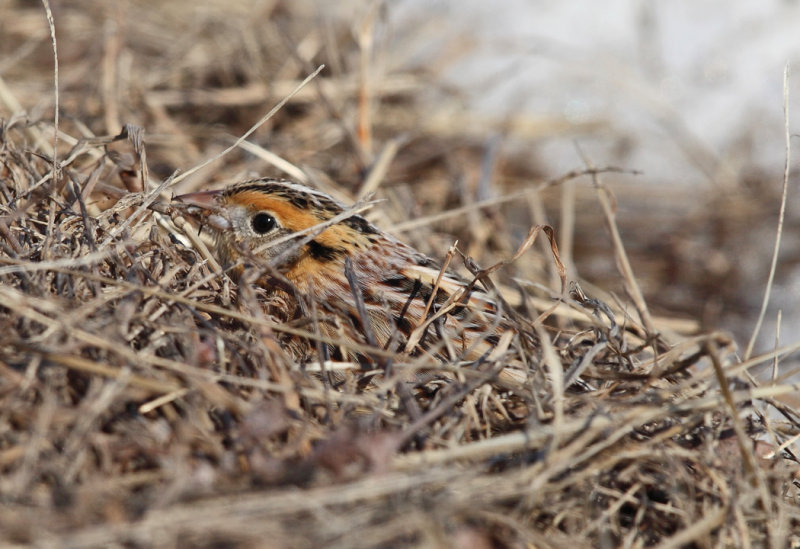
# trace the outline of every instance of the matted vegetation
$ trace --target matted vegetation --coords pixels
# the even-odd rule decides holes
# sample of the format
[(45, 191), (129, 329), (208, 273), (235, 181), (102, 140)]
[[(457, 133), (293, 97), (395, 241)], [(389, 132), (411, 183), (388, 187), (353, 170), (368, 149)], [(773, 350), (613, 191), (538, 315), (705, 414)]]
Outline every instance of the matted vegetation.
[[(55, 10), (60, 75), (58, 139), (54, 141), (52, 49), (42, 8), (25, 4), (7, 6), (0, 96), (0, 544), (82, 547), (578, 547), (787, 546), (800, 544), (794, 453), (800, 415), (781, 398), (796, 391), (785, 371), (760, 384), (747, 372), (792, 353), (793, 348), (742, 361), (730, 335), (701, 329), (698, 321), (649, 313), (646, 302), (661, 291), (651, 277), (643, 294), (616, 228), (612, 178), (631, 177), (618, 168), (586, 168), (546, 181), (536, 166), (486, 149), (493, 129), (458, 133), (459, 121), (432, 117), (430, 103), (454, 101), (424, 69), (403, 68), (381, 37), (381, 13), (370, 6), (324, 10), (298, 2), (168, 4), (73, 2)], [(265, 315), (254, 292), (217, 271), (168, 214), (172, 193), (214, 187), (256, 175), (273, 175), (301, 180), (351, 202), (373, 192), (382, 200), (365, 215), (440, 261), (453, 244), (483, 268), (510, 259), (549, 207), (564, 207), (557, 239), (581, 223), (607, 238), (604, 261), (619, 267), (614, 295), (576, 278), (572, 257), (580, 252), (582, 233), (560, 242), (570, 284), (563, 293), (554, 254), (544, 237), (490, 276), (526, 328), (536, 332), (541, 345), (534, 354), (508, 339), (480, 362), (452, 364), (399, 355), (378, 364), (297, 362), (281, 348), (282, 335), (295, 329)], [(242, 146), (185, 177), (187, 170), (217, 156), (321, 64), (327, 68), (296, 94)], [(576, 209), (575, 193), (593, 210)], [(502, 375), (514, 355), (513, 375)]]

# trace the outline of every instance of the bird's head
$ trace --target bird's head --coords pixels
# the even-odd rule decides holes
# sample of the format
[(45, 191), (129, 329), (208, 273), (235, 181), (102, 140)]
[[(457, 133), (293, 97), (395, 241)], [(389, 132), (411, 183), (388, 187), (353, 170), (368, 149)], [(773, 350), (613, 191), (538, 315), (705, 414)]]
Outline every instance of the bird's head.
[(179, 196), (175, 199), (188, 215), (213, 232), (217, 254), (221, 263), (233, 263), (244, 254), (275, 261), (272, 266), (282, 270), (304, 259), (323, 264), (343, 261), (345, 256), (369, 244), (380, 231), (359, 215), (347, 216), (334, 223), (329, 222), (345, 211), (345, 207), (326, 194), (304, 186), (282, 180), (260, 179), (232, 185), (221, 190), (197, 192)]

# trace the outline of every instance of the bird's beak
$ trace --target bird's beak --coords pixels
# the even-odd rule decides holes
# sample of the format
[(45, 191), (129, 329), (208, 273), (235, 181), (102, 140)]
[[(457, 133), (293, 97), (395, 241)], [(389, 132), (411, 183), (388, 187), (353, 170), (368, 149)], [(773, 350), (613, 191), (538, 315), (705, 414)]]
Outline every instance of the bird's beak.
[(226, 230), (230, 229), (231, 225), (224, 213), (220, 199), (222, 191), (218, 190), (211, 190), (186, 194), (175, 197), (173, 200), (177, 202), (176, 206), (183, 210), (185, 214), (200, 222), (208, 225), (217, 230)]

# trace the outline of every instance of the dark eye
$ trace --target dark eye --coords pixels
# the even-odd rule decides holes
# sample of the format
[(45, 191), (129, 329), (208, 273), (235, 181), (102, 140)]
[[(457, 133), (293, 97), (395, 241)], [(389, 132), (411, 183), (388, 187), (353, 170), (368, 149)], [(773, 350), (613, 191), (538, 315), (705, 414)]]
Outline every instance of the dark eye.
[(253, 230), (258, 234), (264, 235), (268, 233), (277, 227), (277, 222), (274, 217), (266, 213), (261, 212), (253, 216), (252, 223)]

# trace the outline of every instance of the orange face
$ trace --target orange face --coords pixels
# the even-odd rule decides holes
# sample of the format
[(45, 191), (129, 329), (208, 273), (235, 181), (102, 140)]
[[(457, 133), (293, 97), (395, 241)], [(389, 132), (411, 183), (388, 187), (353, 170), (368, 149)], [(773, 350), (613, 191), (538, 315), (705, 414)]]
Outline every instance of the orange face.
[[(222, 190), (188, 194), (177, 198), (189, 214), (199, 219), (214, 232), (218, 258), (223, 265), (233, 266), (233, 273), (242, 274), (245, 264), (266, 266), (257, 282), (263, 289), (298, 300), (295, 308), (305, 317), (311, 316), (312, 310), (323, 316), (318, 328), (332, 338), (344, 335), (353, 340), (372, 339), (374, 344), (384, 347), (393, 341), (402, 346), (404, 337), (415, 352), (434, 347), (440, 354), (442, 347), (436, 338), (444, 338), (450, 349), (461, 348), (460, 352), (481, 353), (496, 340), (498, 331), (505, 326), (489, 296), (454, 276), (440, 271), (434, 261), (378, 229), (361, 216), (349, 214), (346, 208), (327, 195), (306, 187), (288, 182), (265, 179), (236, 184)], [(278, 285), (271, 277), (276, 269), (294, 289)], [(410, 336), (420, 326), (440, 336)], [(433, 316), (438, 320), (435, 328), (428, 328)], [(444, 306), (449, 314), (436, 312)]]
[[(220, 191), (208, 191), (180, 196), (175, 199), (186, 205), (188, 213), (202, 219), (214, 232), (217, 251), (222, 263), (232, 263), (247, 255), (268, 260), (288, 277), (296, 280), (315, 275), (318, 270), (337, 265), (340, 269), (345, 257), (369, 246), (380, 236), (381, 232), (360, 216), (344, 216), (345, 207), (326, 195), (292, 183), (272, 180), (260, 180), (234, 185)], [(337, 215), (343, 218), (334, 222)]]

